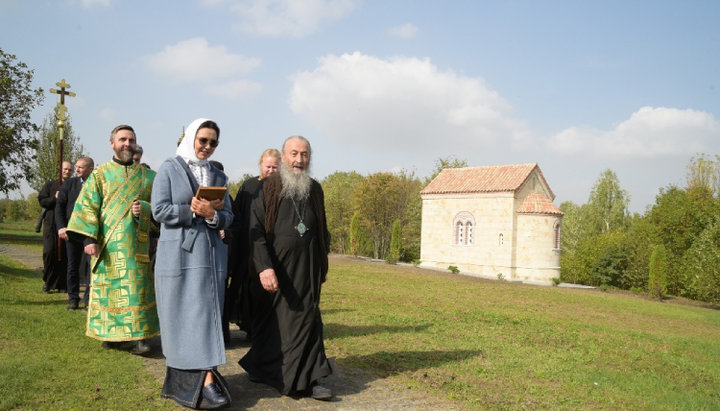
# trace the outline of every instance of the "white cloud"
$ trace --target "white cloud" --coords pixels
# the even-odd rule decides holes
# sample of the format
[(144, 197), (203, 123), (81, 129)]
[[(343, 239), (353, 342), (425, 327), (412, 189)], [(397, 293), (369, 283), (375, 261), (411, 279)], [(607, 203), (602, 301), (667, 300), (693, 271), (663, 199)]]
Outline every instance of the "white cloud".
[(525, 125), (511, 116), (512, 107), (479, 78), (461, 76), (449, 71), (443, 73), (428, 60), (400, 57), (385, 60), (355, 52), (339, 56), (331, 55), (321, 58), (317, 67), (312, 71), (303, 72), (294, 76), (290, 99), (291, 109), (330, 138), (348, 145), (372, 146), (418, 152), (439, 149), (468, 153), (501, 143), (503, 148), (527, 146), (529, 134)]
[(403, 25), (389, 29), (391, 34), (397, 37), (409, 39), (415, 37), (419, 30), (417, 27), (410, 23), (407, 23)]
[(194, 38), (179, 42), (173, 45), (166, 46), (164, 50), (147, 58), (147, 64), (151, 71), (179, 82), (199, 82), (208, 83), (220, 78), (226, 78), (246, 74), (260, 65), (260, 59), (229, 53), (225, 46), (209, 46), (205, 38)]
[(720, 136), (720, 124), (711, 114), (701, 111), (660, 107), (643, 107), (613, 129), (607, 131), (587, 128), (571, 127), (550, 138), (548, 145), (549, 150), (566, 154), (588, 153), (597, 156), (610, 156), (630, 158), (649, 158), (676, 155), (687, 156), (699, 152), (706, 152), (711, 149), (711, 144), (716, 144)]
[(205, 90), (208, 94), (224, 98), (230, 100), (234, 100), (256, 95), (260, 93), (262, 89), (261, 85), (243, 79), (221, 84), (214, 84), (206, 87)]
[(231, 2), (231, 10), (239, 14), (240, 20), (237, 26), (241, 31), (260, 36), (284, 36), (301, 37), (306, 36), (317, 30), (321, 24), (338, 20), (350, 13), (359, 4), (359, 0), (235, 0)]

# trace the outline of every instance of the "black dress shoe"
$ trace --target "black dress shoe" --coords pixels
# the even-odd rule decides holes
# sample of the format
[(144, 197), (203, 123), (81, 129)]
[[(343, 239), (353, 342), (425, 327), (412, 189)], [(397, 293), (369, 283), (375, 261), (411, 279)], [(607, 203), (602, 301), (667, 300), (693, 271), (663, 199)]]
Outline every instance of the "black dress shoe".
[(47, 285), (48, 284), (43, 284), (42, 289), (43, 292), (45, 293), (49, 293), (50, 291)]
[(130, 351), (132, 354), (139, 355), (143, 355), (148, 353), (151, 351), (151, 347), (144, 341), (146, 340), (138, 340), (134, 345)]
[(69, 304), (67, 308), (69, 310), (75, 310), (79, 309), (79, 304), (78, 300), (74, 300), (74, 299), (69, 301)]
[(225, 406), (229, 403), (229, 399), (225, 396), (217, 383), (214, 382), (204, 386), (201, 393), (202, 399), (198, 409), (212, 409), (219, 408)]
[(122, 347), (123, 343), (124, 342), (104, 341), (102, 343), (102, 347), (106, 349), (119, 349)]
[(311, 398), (318, 400), (327, 401), (331, 400), (333, 397), (333, 391), (328, 388), (324, 387), (320, 385), (316, 385), (312, 387)]

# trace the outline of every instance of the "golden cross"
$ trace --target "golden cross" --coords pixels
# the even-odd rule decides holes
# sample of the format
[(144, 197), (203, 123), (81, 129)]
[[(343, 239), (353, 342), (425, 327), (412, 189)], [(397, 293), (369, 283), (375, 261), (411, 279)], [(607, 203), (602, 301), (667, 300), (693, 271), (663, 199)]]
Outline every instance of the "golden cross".
[(71, 97), (75, 97), (77, 95), (73, 92), (66, 91), (66, 88), (70, 89), (68, 88), (72, 87), (64, 80), (66, 79), (62, 79), (61, 82), (56, 83), (57, 86), (60, 87), (60, 90), (55, 89), (51, 88), (50, 91), (52, 93), (61, 95), (60, 96), (60, 104), (64, 106), (64, 98), (66, 95)]

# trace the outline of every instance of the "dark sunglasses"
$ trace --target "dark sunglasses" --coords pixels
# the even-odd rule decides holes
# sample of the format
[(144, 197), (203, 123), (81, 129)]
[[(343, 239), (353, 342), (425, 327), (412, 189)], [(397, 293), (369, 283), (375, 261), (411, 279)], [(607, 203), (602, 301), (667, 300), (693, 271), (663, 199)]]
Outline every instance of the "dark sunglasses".
[(197, 138), (198, 142), (203, 146), (207, 145), (209, 142), (209, 145), (213, 148), (217, 147), (219, 143), (220, 142), (216, 139), (211, 139), (203, 137), (199, 137), (201, 138)]

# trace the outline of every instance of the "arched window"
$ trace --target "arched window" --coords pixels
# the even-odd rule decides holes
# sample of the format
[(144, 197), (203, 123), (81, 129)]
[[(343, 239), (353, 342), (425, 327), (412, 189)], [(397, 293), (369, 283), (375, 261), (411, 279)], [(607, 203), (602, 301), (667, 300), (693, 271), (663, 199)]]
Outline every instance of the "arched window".
[(459, 244), (464, 244), (465, 240), (465, 236), (464, 227), (463, 223), (458, 221), (456, 224), (456, 239), (455, 243), (461, 245)]
[(468, 246), (473, 244), (473, 238), (475, 221), (471, 213), (464, 211), (462, 211), (455, 216), (453, 224), (453, 231), (454, 244), (457, 245)]
[(553, 248), (559, 250), (561, 247), (561, 225), (560, 220), (556, 220), (554, 224), (553, 231), (554, 231), (553, 244)]

